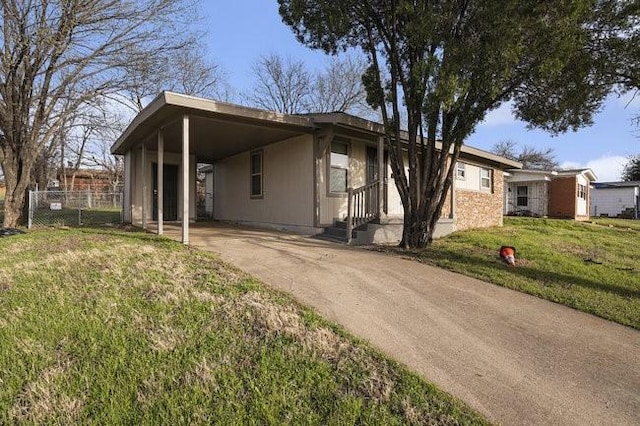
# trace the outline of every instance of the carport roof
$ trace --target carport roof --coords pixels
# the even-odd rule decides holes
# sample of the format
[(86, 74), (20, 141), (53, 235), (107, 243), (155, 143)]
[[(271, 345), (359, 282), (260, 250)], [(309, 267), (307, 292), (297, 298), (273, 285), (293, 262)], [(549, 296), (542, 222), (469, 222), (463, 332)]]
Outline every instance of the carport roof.
[(190, 148), (199, 158), (212, 160), (225, 157), (258, 146), (270, 143), (290, 137), (312, 132), (316, 128), (311, 117), (282, 114), (164, 91), (138, 114), (123, 133), (111, 147), (112, 154), (124, 154), (136, 144), (145, 143), (155, 144), (153, 137), (159, 129), (164, 129), (165, 149), (169, 152), (181, 152), (181, 119), (184, 114), (190, 117)]
[[(190, 149), (201, 161), (212, 161), (302, 134), (309, 134), (328, 125), (333, 125), (364, 136), (375, 137), (385, 134), (383, 124), (374, 122), (341, 112), (293, 115), (278, 113), (164, 91), (138, 114), (112, 146), (110, 151), (114, 154), (124, 154), (134, 146), (143, 143), (151, 147), (156, 145), (155, 137), (159, 129), (164, 129), (165, 151), (170, 152), (181, 152), (181, 117), (188, 114), (191, 123), (189, 127)], [(460, 157), (481, 161), (499, 168), (522, 168), (521, 163), (463, 144)]]

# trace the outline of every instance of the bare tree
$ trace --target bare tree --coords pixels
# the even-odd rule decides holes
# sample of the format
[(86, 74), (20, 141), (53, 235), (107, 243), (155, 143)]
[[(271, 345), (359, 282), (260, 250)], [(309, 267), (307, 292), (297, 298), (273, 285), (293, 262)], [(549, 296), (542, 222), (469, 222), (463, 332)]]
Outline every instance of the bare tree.
[(311, 76), (307, 71), (303, 62), (295, 60), (289, 57), (284, 59), (276, 54), (271, 54), (260, 57), (253, 67), (255, 83), (252, 91), (244, 95), (249, 104), (257, 107), (286, 114), (300, 113), (305, 111), (307, 98), (310, 94)]
[(206, 59), (206, 55), (202, 46), (195, 46), (191, 48), (182, 50), (172, 57), (170, 61), (171, 66), (167, 73), (167, 89), (190, 95), (219, 100), (229, 100), (230, 96), (230, 88), (227, 80), (227, 76), (221, 65)]
[(366, 103), (366, 95), (362, 80), (362, 76), (366, 69), (366, 64), (362, 59), (351, 56), (341, 59), (333, 57), (324, 70), (316, 74), (312, 90), (308, 97), (306, 108), (308, 112), (347, 112), (362, 115), (370, 115), (372, 110)]
[(351, 56), (340, 58), (334, 58), (327, 64), (326, 68), (314, 74), (310, 73), (303, 62), (282, 57), (276, 54), (271, 54), (260, 58), (253, 66), (255, 82), (251, 92), (244, 94), (244, 98), (250, 105), (265, 109), (283, 113), (334, 112), (346, 112), (361, 115), (370, 116), (373, 111), (367, 104), (365, 91), (361, 78), (367, 66), (362, 59)]
[(7, 193), (4, 205), (4, 226), (16, 226), (19, 220), (33, 169), (38, 156), (52, 139), (70, 112), (99, 95), (108, 95), (132, 86), (126, 71), (143, 63), (153, 63), (153, 58), (169, 50), (176, 50), (188, 44), (192, 34), (188, 31), (189, 18), (194, 12), (191, 0), (109, 0), (88, 2), (36, 0), (26, 2), (19, 0), (4, 0), (1, 5), (0, 42), (3, 46), (0, 68), (0, 159), (5, 176)]
[(518, 151), (518, 143), (512, 140), (504, 140), (493, 145), (491, 152), (497, 155), (523, 163), (523, 169), (542, 170), (553, 170), (559, 166), (552, 148), (543, 149), (539, 149), (529, 146), (524, 146)]
[(113, 104), (119, 104), (129, 109), (134, 114), (140, 112), (149, 100), (165, 89), (190, 95), (227, 101), (233, 97), (232, 90), (228, 82), (227, 76), (221, 65), (206, 58), (203, 46), (193, 39), (180, 49), (160, 52), (156, 56), (148, 57), (141, 61), (128, 67), (126, 71), (129, 84), (127, 88), (109, 96)]

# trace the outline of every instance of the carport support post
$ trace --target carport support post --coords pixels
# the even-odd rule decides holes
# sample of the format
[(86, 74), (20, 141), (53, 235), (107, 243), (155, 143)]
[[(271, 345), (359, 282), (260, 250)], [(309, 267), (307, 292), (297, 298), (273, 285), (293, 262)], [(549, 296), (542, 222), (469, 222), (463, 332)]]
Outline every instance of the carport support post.
[(381, 219), (384, 213), (383, 209), (384, 203), (383, 204), (384, 190), (384, 138), (382, 135), (378, 140), (377, 152), (378, 166), (378, 195), (377, 199), (378, 218)]
[(147, 226), (147, 187), (147, 169), (146, 165), (147, 159), (147, 151), (146, 146), (143, 142), (142, 149), (141, 158), (142, 168), (141, 166), (142, 179), (142, 204), (141, 208), (142, 216), (142, 228), (146, 230)]
[(164, 130), (161, 128), (158, 133), (157, 148), (157, 218), (157, 235), (163, 235), (163, 179), (164, 157)]
[(183, 117), (182, 151), (182, 169), (183, 173), (182, 180), (183, 189), (182, 218), (182, 244), (189, 245), (189, 207), (190, 203), (189, 190), (190, 185), (189, 178), (189, 116), (185, 114)]

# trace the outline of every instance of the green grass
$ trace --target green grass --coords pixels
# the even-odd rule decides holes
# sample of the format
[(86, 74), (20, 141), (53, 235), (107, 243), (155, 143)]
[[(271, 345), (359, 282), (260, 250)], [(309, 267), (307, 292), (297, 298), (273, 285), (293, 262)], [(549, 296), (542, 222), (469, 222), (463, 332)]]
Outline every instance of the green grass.
[(109, 224), (117, 224), (121, 223), (121, 213), (119, 208), (104, 208), (82, 209), (83, 210), (65, 208), (58, 210), (51, 210), (47, 208), (34, 209), (33, 222), (33, 226), (80, 226), (85, 226)]
[(37, 231), (0, 239), (0, 336), (0, 424), (28, 423), (33, 424), (336, 424), (485, 424), (481, 417), (462, 404), (335, 325), (211, 255), (171, 241), (137, 233), (89, 229)]
[[(523, 218), (505, 218), (504, 226), (500, 227), (458, 232), (433, 242), (431, 247), (416, 254), (422, 261), (575, 308), (640, 330), (640, 233), (636, 227), (624, 228), (603, 226), (566, 220)], [(502, 244), (516, 247), (516, 268), (507, 267), (497, 255)]]
[(611, 218), (599, 217), (592, 217), (590, 222), (594, 224), (611, 227), (626, 229), (630, 229), (640, 231), (640, 220), (628, 219)]

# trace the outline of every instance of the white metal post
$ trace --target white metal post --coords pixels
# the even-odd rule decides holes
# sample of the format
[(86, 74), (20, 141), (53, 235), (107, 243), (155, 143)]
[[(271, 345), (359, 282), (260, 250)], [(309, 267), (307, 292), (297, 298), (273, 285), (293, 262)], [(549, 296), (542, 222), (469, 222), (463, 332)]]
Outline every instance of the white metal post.
[(378, 164), (378, 203), (377, 207), (378, 211), (378, 218), (381, 219), (384, 213), (384, 205), (383, 201), (384, 193), (384, 137), (380, 136), (378, 142), (377, 150)]
[(31, 229), (32, 227), (33, 215), (33, 196), (34, 192), (33, 191), (29, 191), (29, 202), (28, 221), (28, 229)]
[(141, 162), (142, 164), (141, 170), (142, 176), (142, 209), (141, 207), (142, 215), (142, 228), (145, 229), (147, 228), (147, 189), (147, 172), (146, 174), (147, 151), (146, 147), (143, 143), (142, 148)]
[(189, 116), (185, 114), (183, 117), (182, 151), (182, 169), (183, 173), (182, 180), (183, 187), (182, 220), (182, 244), (189, 245), (189, 207), (190, 203), (189, 190), (190, 185), (189, 178)]
[(158, 133), (157, 148), (158, 153), (157, 164), (157, 235), (163, 235), (163, 179), (164, 157), (164, 130), (161, 128)]

